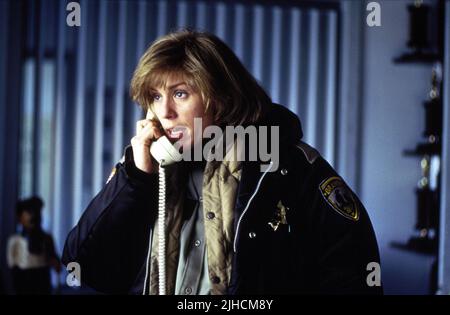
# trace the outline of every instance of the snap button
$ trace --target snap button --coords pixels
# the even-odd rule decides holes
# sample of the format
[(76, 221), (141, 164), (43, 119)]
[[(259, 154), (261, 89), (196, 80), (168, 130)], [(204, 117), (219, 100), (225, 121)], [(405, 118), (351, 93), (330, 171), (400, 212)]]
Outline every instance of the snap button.
[(249, 238), (254, 239), (252, 238), (256, 238), (256, 233), (254, 232), (250, 232), (249, 234)]
[(192, 288), (190, 287), (186, 287), (185, 289), (185, 293), (189, 295), (190, 294), (192, 293)]
[(203, 201), (203, 197), (201, 195), (199, 198), (200, 203), (201, 202)]
[(287, 169), (282, 169), (281, 172), (282, 175), (286, 175), (288, 173)]
[(195, 248), (196, 247), (199, 247), (201, 245), (201, 241), (200, 240), (196, 240), (194, 243)]
[(215, 215), (213, 212), (208, 212), (207, 214), (207, 218), (210, 220), (214, 219)]
[(220, 278), (216, 276), (215, 275), (212, 279), (212, 282), (215, 284), (219, 284), (220, 282)]

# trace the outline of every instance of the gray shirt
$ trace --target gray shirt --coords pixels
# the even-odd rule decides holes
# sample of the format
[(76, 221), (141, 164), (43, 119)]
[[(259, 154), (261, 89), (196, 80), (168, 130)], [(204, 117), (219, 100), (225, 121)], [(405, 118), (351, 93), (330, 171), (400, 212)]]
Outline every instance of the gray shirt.
[(203, 169), (200, 165), (194, 165), (190, 171), (188, 177), (188, 183), (185, 203), (183, 211), (184, 221), (181, 231), (180, 242), (180, 250), (175, 289), (175, 294), (181, 295), (188, 294), (193, 294), (202, 295), (209, 294), (211, 286), (209, 277), (205, 241), (202, 195)]

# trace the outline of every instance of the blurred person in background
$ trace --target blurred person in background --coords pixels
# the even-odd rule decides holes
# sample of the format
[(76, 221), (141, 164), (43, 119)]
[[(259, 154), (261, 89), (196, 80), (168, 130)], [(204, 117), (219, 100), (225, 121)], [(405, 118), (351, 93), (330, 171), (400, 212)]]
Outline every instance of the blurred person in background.
[(8, 239), (7, 252), (7, 263), (12, 272), (13, 286), (16, 294), (52, 294), (51, 275), (52, 268), (59, 274), (61, 267), (60, 261), (55, 251), (54, 242), (52, 236), (43, 230), (41, 224), (42, 218), (41, 213), (43, 206), (43, 201), (38, 197), (32, 197), (17, 202), (16, 209), (17, 219), (20, 225), (19, 231)]

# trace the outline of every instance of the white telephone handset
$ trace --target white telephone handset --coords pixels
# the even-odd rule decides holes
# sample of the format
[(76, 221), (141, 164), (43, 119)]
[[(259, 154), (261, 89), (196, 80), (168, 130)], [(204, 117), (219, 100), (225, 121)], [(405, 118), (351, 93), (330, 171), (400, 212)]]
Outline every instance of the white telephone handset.
[[(162, 136), (150, 145), (150, 152), (154, 159), (158, 162), (160, 166), (165, 166), (181, 161), (182, 157), (178, 150), (175, 148), (166, 136)], [(156, 122), (161, 126), (161, 124), (154, 113), (149, 109), (146, 114), (146, 119)]]
[[(158, 213), (158, 273), (159, 283), (158, 287), (159, 295), (166, 295), (166, 265), (165, 263), (166, 255), (165, 218), (166, 214), (166, 210), (165, 205), (166, 201), (165, 192), (166, 191), (165, 166), (181, 161), (182, 157), (178, 150), (171, 143), (166, 136), (162, 136), (150, 145), (150, 153), (159, 164), (159, 190)], [(146, 274), (144, 282), (143, 296), (146, 292), (148, 274), (149, 268), (149, 262), (151, 247), (150, 243), (148, 250), (146, 268)], [(149, 110), (146, 118), (151, 118), (152, 114)]]
[(166, 136), (163, 136), (154, 142), (153, 142), (150, 148), (150, 153), (154, 158), (161, 166), (165, 166), (181, 161), (182, 157), (178, 150), (171, 143)]

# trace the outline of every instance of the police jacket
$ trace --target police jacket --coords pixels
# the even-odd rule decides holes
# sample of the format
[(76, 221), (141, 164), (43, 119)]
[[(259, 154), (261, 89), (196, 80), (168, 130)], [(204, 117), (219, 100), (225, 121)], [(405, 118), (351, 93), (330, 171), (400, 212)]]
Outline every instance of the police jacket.
[[(269, 114), (261, 121), (261, 125), (280, 126), (279, 164), (276, 171), (261, 172), (262, 161), (244, 161), (234, 209), (234, 233), (231, 278), (227, 288), (227, 294), (380, 294), (382, 290), (378, 275), (371, 272), (380, 262), (376, 239), (368, 214), (358, 198), (335, 171), (320, 155), (317, 151), (302, 141), (302, 132), (299, 118), (283, 106), (273, 104)], [(145, 174), (134, 166), (131, 148), (126, 148), (125, 159), (116, 165), (114, 175), (90, 203), (78, 223), (67, 236), (62, 258), (63, 263), (78, 262), (81, 268), (81, 281), (96, 290), (107, 293), (125, 293), (140, 294), (145, 284), (146, 264), (150, 236), (148, 231), (154, 226), (157, 213), (158, 191), (158, 174)]]

